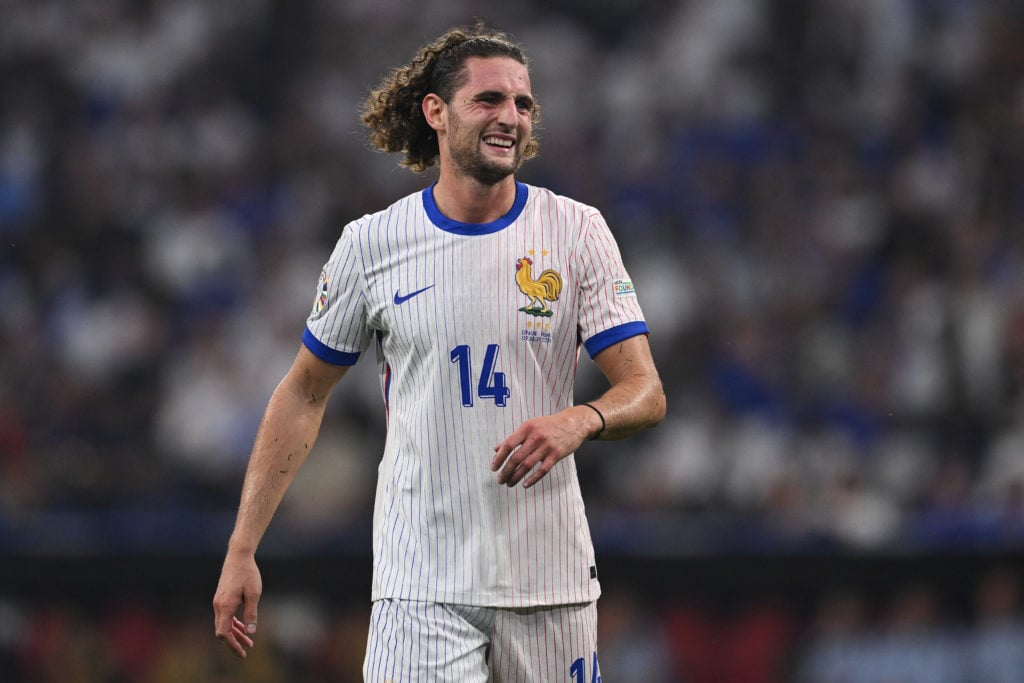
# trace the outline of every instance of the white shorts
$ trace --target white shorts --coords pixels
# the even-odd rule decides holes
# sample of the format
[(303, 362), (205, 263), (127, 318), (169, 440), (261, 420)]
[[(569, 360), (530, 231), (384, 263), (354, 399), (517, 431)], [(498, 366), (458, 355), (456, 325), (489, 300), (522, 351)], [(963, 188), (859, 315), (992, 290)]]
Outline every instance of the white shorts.
[(363, 672), (366, 683), (599, 683), (601, 679), (597, 659), (597, 603), (525, 608), (493, 608), (386, 599), (373, 602), (368, 642)]

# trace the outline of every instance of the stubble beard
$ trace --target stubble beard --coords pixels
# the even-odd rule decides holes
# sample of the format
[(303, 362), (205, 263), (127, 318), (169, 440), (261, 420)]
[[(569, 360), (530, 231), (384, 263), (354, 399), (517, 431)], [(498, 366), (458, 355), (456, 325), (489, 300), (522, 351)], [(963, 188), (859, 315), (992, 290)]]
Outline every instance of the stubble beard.
[[(521, 166), (523, 162), (522, 148), (517, 145), (513, 156), (509, 163), (500, 163), (487, 159), (479, 146), (482, 142), (474, 137), (475, 145), (465, 145), (455, 144), (450, 146), (450, 154), (454, 167), (459, 174), (469, 177), (483, 185), (492, 186), (497, 184), (515, 173)], [(454, 128), (451, 140), (457, 140), (461, 137), (458, 133), (458, 128)]]
[(495, 185), (516, 172), (521, 164), (521, 155), (518, 151), (510, 163), (503, 164), (486, 159), (480, 150), (452, 149), (452, 159), (455, 166), (461, 174), (469, 177), (484, 185)]

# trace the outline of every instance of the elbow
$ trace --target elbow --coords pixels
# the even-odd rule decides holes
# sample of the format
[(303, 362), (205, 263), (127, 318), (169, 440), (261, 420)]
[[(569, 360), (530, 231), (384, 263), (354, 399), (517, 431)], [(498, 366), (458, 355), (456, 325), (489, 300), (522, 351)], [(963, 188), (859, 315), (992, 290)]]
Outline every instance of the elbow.
[(655, 399), (654, 420), (650, 427), (655, 427), (662, 423), (665, 419), (665, 415), (669, 408), (669, 401), (666, 399), (664, 391), (658, 391)]
[(651, 416), (649, 427), (653, 428), (662, 423), (666, 415), (667, 409), (667, 400), (664, 392), (660, 384), (653, 396)]

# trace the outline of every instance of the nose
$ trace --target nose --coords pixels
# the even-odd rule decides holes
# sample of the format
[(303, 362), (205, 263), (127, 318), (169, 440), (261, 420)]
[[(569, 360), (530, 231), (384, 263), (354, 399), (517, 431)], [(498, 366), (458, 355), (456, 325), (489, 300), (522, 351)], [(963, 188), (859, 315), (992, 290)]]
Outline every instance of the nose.
[(500, 107), (498, 107), (498, 122), (503, 125), (507, 126), (511, 128), (516, 126), (518, 115), (518, 109), (514, 98), (508, 97), (503, 100)]

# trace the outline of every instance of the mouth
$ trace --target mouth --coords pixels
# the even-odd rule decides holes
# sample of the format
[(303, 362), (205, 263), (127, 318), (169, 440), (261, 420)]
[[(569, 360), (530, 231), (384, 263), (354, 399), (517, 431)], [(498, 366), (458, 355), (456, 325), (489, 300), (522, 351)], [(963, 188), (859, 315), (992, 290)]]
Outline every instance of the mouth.
[(513, 148), (515, 144), (515, 140), (513, 137), (504, 135), (491, 134), (484, 137), (483, 142), (490, 147), (501, 149), (509, 149)]

